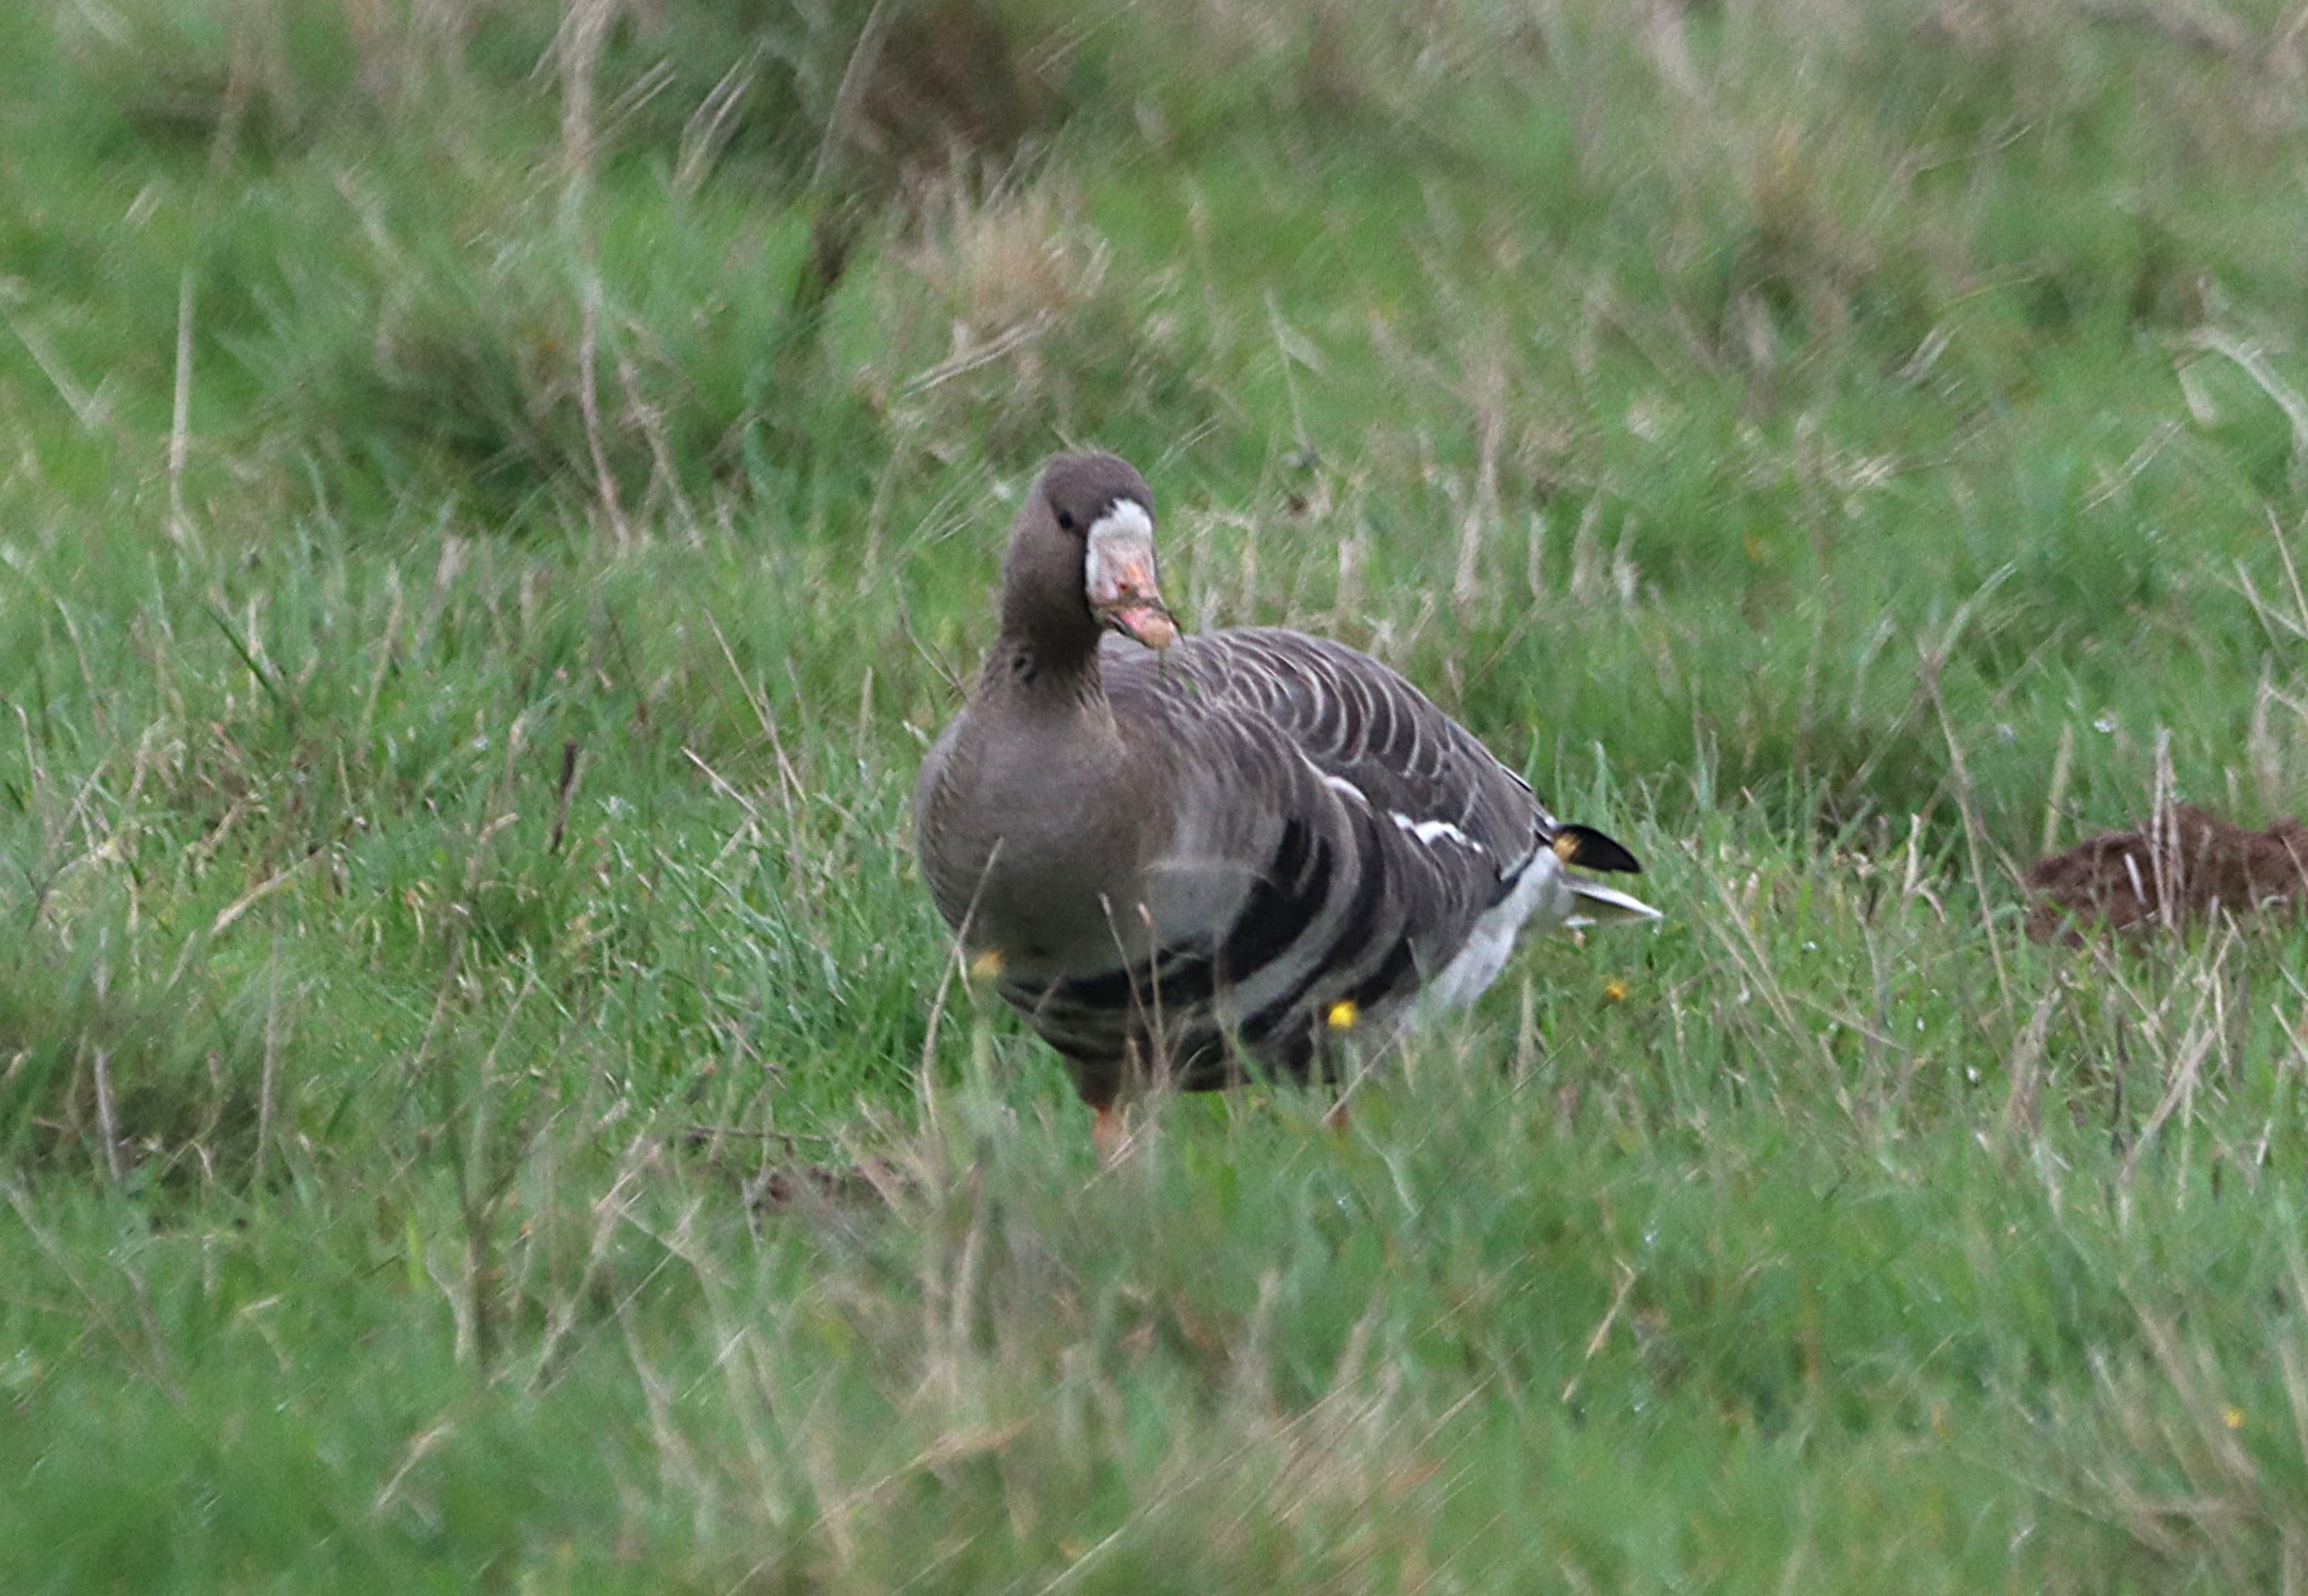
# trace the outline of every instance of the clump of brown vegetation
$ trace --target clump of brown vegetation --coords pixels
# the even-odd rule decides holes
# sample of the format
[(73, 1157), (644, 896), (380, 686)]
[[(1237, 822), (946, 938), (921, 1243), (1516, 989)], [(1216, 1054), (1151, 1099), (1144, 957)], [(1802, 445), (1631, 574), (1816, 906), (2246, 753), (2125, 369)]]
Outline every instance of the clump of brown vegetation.
[(2308, 826), (2296, 819), (2281, 820), (2261, 832), (2243, 828), (2192, 805), (2174, 804), (2159, 811), (2144, 828), (2101, 835), (2035, 863), (2025, 881), (2037, 899), (2028, 923), (2028, 935), (2039, 940), (2077, 939), (2080, 927), (2098, 922), (2119, 930), (2146, 926), (2170, 928), (2210, 919), (2221, 910), (2235, 915), (2271, 909), (2293, 910), (2308, 899)]

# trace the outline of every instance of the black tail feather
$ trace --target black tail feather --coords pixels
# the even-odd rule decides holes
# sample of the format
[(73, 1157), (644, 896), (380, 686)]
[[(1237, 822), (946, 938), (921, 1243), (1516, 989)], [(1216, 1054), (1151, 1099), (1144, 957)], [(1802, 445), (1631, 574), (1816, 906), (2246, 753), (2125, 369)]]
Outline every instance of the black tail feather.
[(1563, 863), (1579, 868), (1625, 874), (1641, 874), (1642, 867), (1636, 857), (1622, 844), (1599, 831), (1580, 824), (1559, 824), (1550, 841), (1551, 849)]

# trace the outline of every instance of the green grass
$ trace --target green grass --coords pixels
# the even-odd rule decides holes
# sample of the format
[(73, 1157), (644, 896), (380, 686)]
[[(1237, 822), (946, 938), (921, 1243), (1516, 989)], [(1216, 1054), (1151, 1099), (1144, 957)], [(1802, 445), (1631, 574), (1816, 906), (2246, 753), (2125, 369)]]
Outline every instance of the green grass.
[[(2019, 866), (2177, 793), (2254, 824), (2300, 809), (2308, 772), (2308, 612), (2293, 575), (2308, 497), (2304, 74), (2289, 9), (2254, 0), (2191, 32), (2181, 9), (1727, 2), (1649, 24), (1608, 4), (921, 5), (843, 97), (865, 5), (573, 7), (608, 24), (595, 55), (543, 0), (317, 6), (59, 0), (0, 15), (0, 1584), (12, 1591), (2247, 1592), (2308, 1579), (2308, 935), (2282, 921), (2115, 953), (2027, 943)], [(1119, 448), (1155, 483), (1169, 582), (1190, 625), (1282, 621), (1336, 634), (1404, 668), (1572, 814), (1633, 844), (1666, 925), (1530, 948), (1484, 1005), (1360, 1091), (1343, 1136), (1296, 1092), (1166, 1104), (1125, 1165), (1101, 1171), (1056, 1063), (951, 962), (908, 850), (911, 773), (987, 638), (999, 533), (1039, 457), (1070, 441)], [(865, 1169), (879, 1193), (751, 1202), (799, 1164)]]

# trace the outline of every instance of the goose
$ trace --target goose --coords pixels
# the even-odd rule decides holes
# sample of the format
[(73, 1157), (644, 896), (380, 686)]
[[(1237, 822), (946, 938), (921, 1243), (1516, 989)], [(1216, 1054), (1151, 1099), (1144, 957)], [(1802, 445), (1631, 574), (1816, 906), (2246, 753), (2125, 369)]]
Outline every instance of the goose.
[(1368, 1058), (1430, 1014), (1469, 1004), (1498, 977), (1521, 929), (1659, 919), (1659, 910), (1583, 873), (1641, 871), (1634, 855), (1598, 830), (1556, 821), (1526, 782), (1401, 676), (1353, 648), (1294, 631), (1257, 626), (1182, 637), (1158, 585), (1152, 494), (1138, 470), (1111, 453), (1053, 457), (1021, 505), (1009, 536), (996, 637), (966, 704), (926, 755), (912, 800), (917, 858), (932, 898), (965, 957), (1066, 1061), (1106, 1152), (1123, 1142), (1124, 1098), (1157, 1081), (1187, 1091), (1225, 1088), (1253, 1067), (1285, 1080), (1337, 1082), (1349, 1048)]

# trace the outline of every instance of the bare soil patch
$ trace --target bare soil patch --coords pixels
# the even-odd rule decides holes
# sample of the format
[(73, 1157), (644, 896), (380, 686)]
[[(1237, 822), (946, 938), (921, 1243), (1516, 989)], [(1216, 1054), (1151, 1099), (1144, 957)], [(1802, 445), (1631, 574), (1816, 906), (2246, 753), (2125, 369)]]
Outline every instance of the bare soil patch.
[(2079, 939), (2083, 928), (2098, 922), (2120, 930), (2149, 927), (2171, 928), (2210, 919), (2220, 910), (2237, 915), (2278, 909), (2294, 912), (2308, 897), (2308, 824), (2287, 818), (2261, 831), (2245, 829), (2191, 804), (2168, 806), (2139, 829), (2104, 834), (2036, 862), (2025, 880), (2037, 900), (2027, 929), (2037, 940)]

